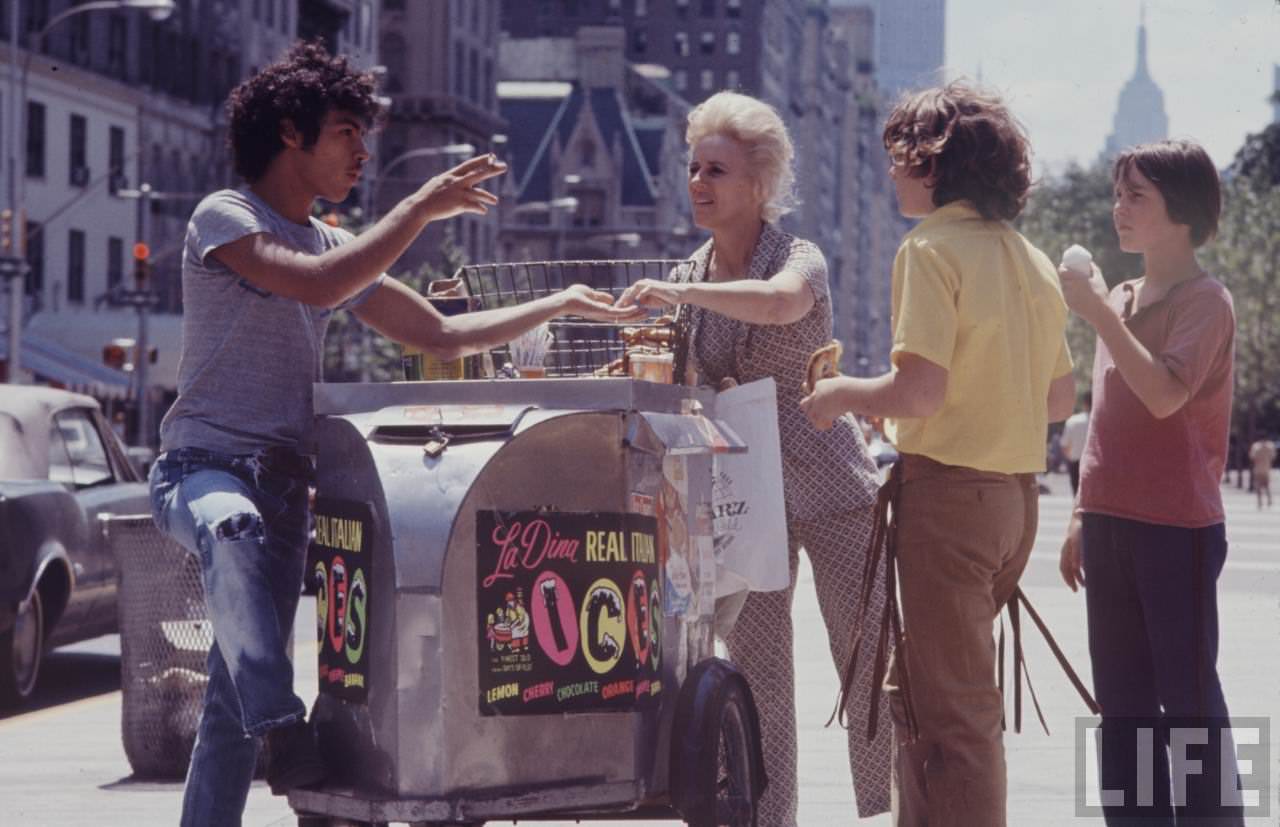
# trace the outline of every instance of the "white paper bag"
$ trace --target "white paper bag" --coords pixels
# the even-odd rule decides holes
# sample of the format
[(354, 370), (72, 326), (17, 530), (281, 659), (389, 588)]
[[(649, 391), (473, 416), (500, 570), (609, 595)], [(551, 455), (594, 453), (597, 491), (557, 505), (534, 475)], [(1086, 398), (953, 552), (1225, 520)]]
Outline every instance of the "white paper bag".
[(716, 595), (720, 597), (744, 590), (769, 591), (786, 588), (789, 582), (786, 526), (775, 383), (770, 377), (722, 392), (716, 397), (714, 417), (730, 426), (748, 445), (746, 454), (715, 454), (713, 469), (714, 538), (716, 562)]

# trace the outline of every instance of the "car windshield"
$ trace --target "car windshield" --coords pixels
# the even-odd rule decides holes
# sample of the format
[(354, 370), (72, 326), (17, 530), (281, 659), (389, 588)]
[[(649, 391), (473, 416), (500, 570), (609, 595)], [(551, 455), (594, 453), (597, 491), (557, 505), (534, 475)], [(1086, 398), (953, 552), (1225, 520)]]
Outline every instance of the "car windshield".
[(36, 462), (30, 451), (30, 447), (24, 438), (17, 420), (10, 415), (0, 412), (0, 479), (34, 479), (43, 477), (42, 464)]

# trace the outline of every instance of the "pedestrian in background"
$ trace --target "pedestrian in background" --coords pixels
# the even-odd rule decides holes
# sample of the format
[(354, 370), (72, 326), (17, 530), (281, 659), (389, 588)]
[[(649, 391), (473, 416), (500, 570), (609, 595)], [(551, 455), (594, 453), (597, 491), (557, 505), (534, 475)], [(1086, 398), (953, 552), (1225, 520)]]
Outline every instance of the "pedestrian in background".
[(1272, 497), (1269, 484), (1270, 472), (1276, 457), (1276, 448), (1274, 442), (1263, 436), (1250, 446), (1249, 453), (1249, 458), (1252, 465), (1252, 479), (1259, 510), (1263, 508), (1263, 495), (1265, 491), (1267, 508), (1272, 505)]
[[(1061, 573), (1071, 590), (1085, 584), (1089, 644), (1095, 691), (1102, 710), (1099, 783), (1102, 789), (1123, 792), (1123, 803), (1102, 805), (1109, 825), (1149, 818), (1163, 824), (1243, 825), (1242, 808), (1223, 799), (1239, 787), (1227, 707), (1217, 671), (1218, 631), (1217, 582), (1228, 552), (1220, 487), (1227, 454), (1233, 381), (1235, 318), (1230, 292), (1201, 268), (1194, 251), (1216, 233), (1221, 207), (1219, 174), (1204, 149), (1191, 141), (1162, 141), (1127, 149), (1113, 162), (1114, 221), (1122, 251), (1143, 255), (1144, 275), (1109, 290), (1095, 265), (1088, 276), (1064, 267), (1058, 270), (1069, 306), (1099, 334), (1093, 372), (1094, 407), (1081, 467), (1080, 493), (1061, 553)], [(1170, 768), (1170, 734), (1178, 726), (1205, 728), (1209, 741), (1173, 749), (1173, 760), (1187, 762)], [(1171, 778), (1185, 780), (1183, 801), (1171, 792)]]
[(892, 268), (893, 371), (874, 378), (839, 377), (822, 380), (802, 403), (814, 424), (824, 428), (846, 411), (886, 418), (887, 433), (902, 454), (886, 485), (893, 502), (893, 522), (905, 641), (894, 654), (890, 677), (891, 709), (899, 738), (893, 788), (895, 825), (930, 827), (1002, 827), (1006, 822), (1006, 770), (1002, 733), (1003, 703), (997, 683), (993, 622), (1014, 593), (1035, 539), (1038, 516), (1037, 474), (1046, 468), (1045, 438), (1049, 422), (1067, 418), (1074, 400), (1074, 380), (1065, 335), (1067, 311), (1051, 261), (1009, 225), (1024, 207), (1031, 180), (1029, 144), (1020, 126), (998, 98), (960, 83), (912, 94), (891, 112), (883, 134), (901, 214), (922, 220), (903, 240)]
[[(761, 826), (794, 827), (797, 823), (797, 755), (792, 603), (801, 546), (808, 556), (837, 672), (849, 660), (851, 627), (863, 607), (860, 588), (870, 537), (878, 474), (855, 418), (846, 415), (824, 432), (813, 427), (799, 407), (809, 354), (830, 342), (834, 323), (826, 260), (815, 244), (782, 231), (775, 223), (793, 204), (792, 143), (782, 119), (769, 105), (743, 94), (721, 91), (690, 112), (686, 136), (689, 148), (688, 189), (694, 222), (713, 236), (689, 257), (695, 263), (686, 282), (643, 280), (630, 287), (617, 302), (655, 307), (678, 305), (677, 379), (719, 387), (730, 380), (743, 384), (771, 376), (776, 382), (791, 585), (785, 590), (748, 593), (726, 642), (729, 655), (749, 681), (760, 715), (768, 785), (759, 805)], [(888, 810), (891, 743), (886, 706), (860, 696), (849, 699), (847, 746), (859, 816), (867, 817)], [(886, 594), (881, 583), (867, 601), (869, 610), (882, 611)], [(877, 738), (869, 743), (863, 734), (871, 717), (881, 720)]]
[(1084, 449), (1087, 435), (1089, 418), (1092, 407), (1092, 391), (1086, 391), (1082, 396), (1082, 409), (1068, 417), (1064, 424), (1059, 444), (1067, 463), (1073, 497), (1078, 492), (1080, 460)]

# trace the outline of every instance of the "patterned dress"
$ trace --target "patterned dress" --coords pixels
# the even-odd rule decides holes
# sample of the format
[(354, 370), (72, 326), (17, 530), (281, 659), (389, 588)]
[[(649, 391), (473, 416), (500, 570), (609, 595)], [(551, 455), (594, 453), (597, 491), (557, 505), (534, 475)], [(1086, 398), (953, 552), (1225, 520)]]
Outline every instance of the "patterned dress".
[[(792, 585), (787, 590), (750, 593), (726, 644), (731, 658), (747, 677), (760, 713), (768, 786), (760, 804), (760, 827), (795, 827), (797, 821), (796, 714), (791, 604), (801, 546), (812, 564), (819, 605), (828, 632), (831, 655), (838, 674), (848, 662), (855, 619), (863, 609), (859, 596), (872, 524), (872, 511), (880, 479), (855, 420), (846, 414), (828, 432), (815, 429), (799, 407), (809, 355), (829, 342), (834, 328), (826, 262), (817, 246), (765, 224), (744, 278), (765, 280), (785, 270), (802, 275), (814, 293), (815, 305), (802, 319), (787, 325), (760, 325), (734, 320), (700, 307), (688, 307), (686, 350), (701, 383), (715, 385), (730, 377), (742, 384), (773, 376), (776, 386)], [(891, 762), (891, 728), (884, 701), (874, 712), (880, 719), (876, 741), (868, 743), (865, 737), (870, 710), (865, 693), (853, 692), (847, 705), (848, 748), (859, 817), (888, 811)], [(707, 280), (713, 242), (709, 242), (692, 255), (694, 266), (683, 271), (691, 281)], [(877, 589), (868, 608), (877, 617), (885, 601), (883, 578), (876, 577)], [(872, 658), (861, 660), (855, 686), (869, 685)], [(819, 699), (810, 699), (809, 714), (826, 715)]]

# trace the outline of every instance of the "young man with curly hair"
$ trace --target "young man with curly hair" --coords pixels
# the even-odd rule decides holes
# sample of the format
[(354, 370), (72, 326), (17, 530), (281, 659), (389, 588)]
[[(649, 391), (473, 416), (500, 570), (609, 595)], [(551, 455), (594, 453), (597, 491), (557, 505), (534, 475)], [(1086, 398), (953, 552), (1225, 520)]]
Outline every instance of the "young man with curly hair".
[(1024, 206), (1030, 183), (1029, 145), (1020, 127), (1000, 100), (959, 83), (918, 92), (901, 102), (890, 115), (883, 135), (902, 215), (923, 220), (904, 238), (893, 266), (891, 372), (874, 378), (826, 378), (802, 404), (815, 424), (824, 428), (845, 411), (886, 418), (887, 432), (902, 454), (887, 486), (896, 492), (893, 511), (904, 642), (894, 654), (888, 684), (899, 744), (893, 779), (893, 811), (897, 825), (1005, 825), (1006, 780), (992, 623), (1014, 592), (1034, 542), (1038, 513), (1036, 473), (1044, 470), (1047, 425), (1067, 417), (1074, 401), (1074, 381), (1064, 335), (1067, 311), (1052, 262), (1009, 225)]
[(429, 180), (359, 238), (311, 217), (316, 198), (341, 203), (355, 185), (369, 156), (364, 137), (380, 116), (373, 80), (315, 44), (298, 44), (285, 57), (239, 85), (229, 98), (231, 148), (244, 188), (214, 192), (199, 203), (189, 223), (183, 260), (184, 338), (176, 401), (161, 425), (161, 453), (151, 471), (152, 508), (157, 524), (199, 557), (214, 640), (209, 659), (209, 684), (186, 785), (181, 823), (185, 826), (239, 824), (256, 762), (258, 735), (267, 737), (267, 779), (275, 793), (320, 782), (326, 774), (300, 698), (293, 691), (293, 674), (286, 648), (300, 593), (308, 535), (308, 486), (311, 476), (312, 383), (321, 378), (323, 336), (334, 309), (350, 308), (362, 321), (390, 338), (446, 358), (494, 347), (562, 313), (622, 321), (630, 316), (611, 307), (611, 296), (579, 286), (517, 306), (444, 318), (417, 293), (384, 274), (428, 223), (464, 213), (484, 214), (498, 199), (478, 186), (507, 168), (491, 155), (471, 159)]

